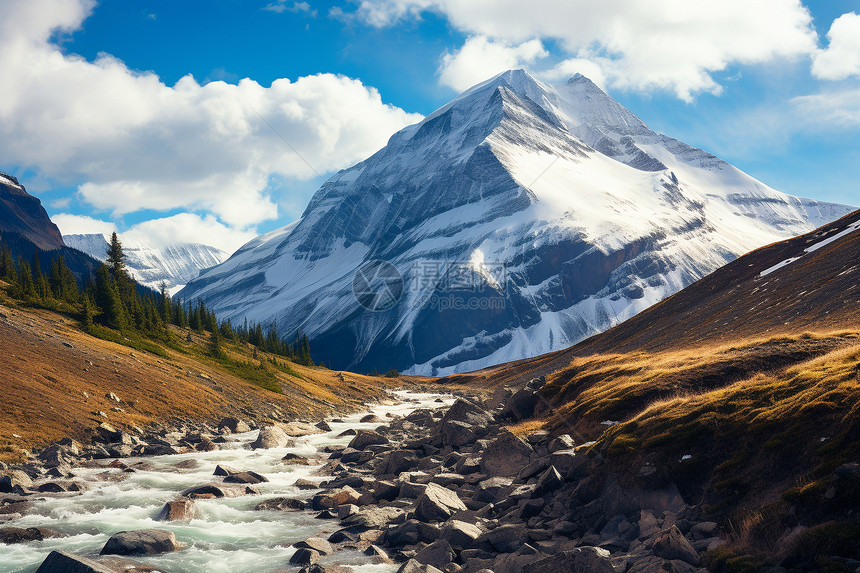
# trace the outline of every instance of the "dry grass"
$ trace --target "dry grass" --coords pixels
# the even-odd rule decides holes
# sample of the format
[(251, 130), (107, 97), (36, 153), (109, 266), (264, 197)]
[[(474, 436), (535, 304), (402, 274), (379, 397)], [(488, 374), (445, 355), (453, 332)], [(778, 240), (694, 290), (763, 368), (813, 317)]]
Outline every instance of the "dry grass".
[[(79, 330), (73, 320), (50, 311), (26, 309), (0, 304), (0, 440), (0, 461), (18, 461), (22, 458), (21, 449), (29, 450), (66, 436), (85, 440), (102, 421), (123, 428), (134, 426), (142, 428), (154, 423), (180, 423), (184, 420), (216, 420), (225, 414), (257, 419), (316, 418), (331, 412), (351, 409), (383, 397), (389, 388), (423, 383), (427, 380), (413, 378), (391, 379), (289, 364), (293, 376), (270, 365), (266, 370), (281, 388), (281, 393), (266, 390), (224, 369), (220, 363), (206, 355), (207, 337), (192, 334), (192, 343), (185, 343), (188, 331), (180, 332), (181, 342), (177, 348), (165, 348), (166, 358), (91, 337)], [(227, 351), (234, 360), (257, 364), (248, 347), (228, 346)], [(111, 392), (123, 400), (119, 404), (106, 397)], [(269, 360), (270, 356), (259, 352), (259, 358)]]
[(546, 421), (537, 419), (539, 420), (526, 420), (513, 425), (505, 427), (515, 435), (523, 438), (529, 435), (545, 429)]

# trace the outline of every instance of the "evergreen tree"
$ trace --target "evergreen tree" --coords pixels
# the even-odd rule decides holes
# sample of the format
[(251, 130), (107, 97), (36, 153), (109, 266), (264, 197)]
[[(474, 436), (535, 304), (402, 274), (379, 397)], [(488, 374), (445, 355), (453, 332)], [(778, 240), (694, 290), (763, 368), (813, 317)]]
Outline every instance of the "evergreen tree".
[(0, 256), (0, 279), (12, 284), (18, 283), (18, 278), (13, 258), (9, 246), (3, 243), (2, 253)]
[(89, 296), (83, 296), (83, 304), (82, 321), (84, 330), (89, 332), (93, 329), (94, 325), (94, 312), (92, 303)]
[(212, 356), (216, 358), (224, 358), (224, 352), (221, 343), (221, 336), (218, 328), (214, 328), (211, 334), (209, 342), (209, 351)]
[(33, 281), (37, 299), (43, 300), (51, 296), (49, 281), (41, 269), (39, 254), (38, 250), (34, 256), (34, 261), (32, 270), (33, 274)]
[(110, 243), (107, 253), (107, 264), (114, 279), (118, 283), (123, 282), (127, 277), (125, 261), (126, 256), (123, 251), (121, 242), (118, 237), (117, 233), (113, 231)]
[(125, 308), (122, 302), (116, 283), (110, 273), (108, 266), (104, 265), (96, 271), (95, 300), (96, 304), (101, 312), (102, 321), (109, 327), (122, 331), (128, 327), (128, 321)]
[(20, 292), (24, 298), (33, 299), (37, 298), (36, 290), (33, 281), (33, 277), (30, 265), (23, 260), (23, 258), (19, 258), (18, 269)]
[(159, 290), (161, 298), (160, 311), (162, 320), (165, 325), (171, 323), (173, 320), (172, 306), (168, 289), (167, 283), (163, 280), (159, 286)]

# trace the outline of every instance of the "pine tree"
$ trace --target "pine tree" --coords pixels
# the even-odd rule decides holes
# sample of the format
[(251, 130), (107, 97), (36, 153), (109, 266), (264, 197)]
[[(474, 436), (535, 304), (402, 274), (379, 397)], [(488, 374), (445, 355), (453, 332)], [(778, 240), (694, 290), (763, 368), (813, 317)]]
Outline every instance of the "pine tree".
[(167, 283), (163, 280), (159, 286), (159, 290), (161, 298), (160, 311), (162, 320), (165, 325), (171, 323), (173, 320), (172, 306), (168, 289)]
[(125, 308), (122, 302), (116, 283), (113, 279), (107, 266), (105, 264), (96, 271), (96, 283), (95, 287), (96, 295), (96, 303), (102, 314), (103, 322), (110, 327), (122, 331), (128, 327), (128, 321)]
[(4, 243), (2, 251), (0, 255), (0, 279), (12, 284), (18, 283), (18, 276), (13, 258), (9, 246)]
[(123, 251), (121, 242), (118, 237), (117, 233), (113, 231), (110, 243), (107, 253), (107, 264), (114, 279), (118, 283), (124, 282), (127, 278), (126, 267), (125, 262), (126, 256)]
[(83, 327), (85, 331), (89, 332), (93, 329), (94, 325), (94, 312), (92, 303), (89, 296), (83, 296), (83, 306), (82, 319)]
[(209, 344), (209, 351), (212, 356), (216, 358), (220, 358), (224, 357), (224, 353), (223, 349), (221, 345), (221, 336), (218, 328), (214, 328), (211, 334)]
[(21, 293), (24, 298), (34, 299), (37, 298), (37, 294), (35, 286), (33, 282), (33, 277), (30, 265), (23, 260), (23, 258), (19, 258), (18, 267), (19, 282)]

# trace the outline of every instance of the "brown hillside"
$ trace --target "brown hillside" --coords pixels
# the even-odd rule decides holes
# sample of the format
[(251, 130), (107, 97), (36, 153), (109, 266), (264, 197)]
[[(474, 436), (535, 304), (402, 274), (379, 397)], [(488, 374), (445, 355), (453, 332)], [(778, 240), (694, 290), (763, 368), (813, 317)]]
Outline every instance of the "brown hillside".
[[(80, 331), (72, 319), (52, 312), (0, 305), (0, 459), (19, 459), (21, 449), (30, 449), (67, 436), (84, 439), (103, 421), (118, 427), (144, 427), (154, 423), (215, 420), (223, 416), (234, 415), (247, 419), (287, 419), (320, 417), (328, 413), (353, 409), (364, 403), (381, 398), (387, 388), (415, 383), (418, 379), (373, 377), (289, 364), (298, 376), (275, 372), (283, 393), (269, 391), (225, 371), (203, 354), (207, 339), (195, 335), (188, 354), (166, 349), (169, 359), (91, 337)], [(238, 357), (244, 350), (237, 347), (228, 350)], [(121, 399), (120, 404), (107, 397), (111, 392)], [(253, 361), (248, 351), (246, 360)]]

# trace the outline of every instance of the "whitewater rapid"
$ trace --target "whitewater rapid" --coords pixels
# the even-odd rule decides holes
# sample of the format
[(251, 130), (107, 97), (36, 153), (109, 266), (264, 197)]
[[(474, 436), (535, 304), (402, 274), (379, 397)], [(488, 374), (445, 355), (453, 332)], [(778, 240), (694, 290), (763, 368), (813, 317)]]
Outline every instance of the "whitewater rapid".
[[(347, 429), (369, 429), (380, 427), (380, 423), (359, 423), (360, 419), (370, 412), (384, 419), (407, 415), (415, 409), (450, 406), (454, 400), (451, 396), (439, 394), (395, 392), (391, 399), (362, 412), (328, 422), (332, 430), (326, 433), (296, 438), (294, 447), (252, 450), (247, 447), (256, 437), (258, 431), (229, 435), (216, 451), (123, 459), (130, 466), (146, 461), (148, 468), (129, 473), (107, 468), (72, 468), (78, 482), (85, 482), (84, 492), (32, 496), (33, 507), (24, 517), (2, 524), (15, 527), (48, 527), (66, 536), (35, 542), (0, 546), (0, 573), (32, 573), (53, 549), (85, 556), (96, 556), (111, 535), (119, 531), (155, 528), (172, 530), (184, 547), (179, 552), (133, 559), (173, 573), (204, 573), (291, 570), (287, 563), (295, 550), (292, 544), (314, 536), (326, 537), (339, 528), (337, 520), (315, 520), (315, 511), (258, 511), (253, 508), (265, 500), (280, 497), (311, 498), (316, 491), (302, 491), (292, 485), (301, 477), (318, 483), (328, 478), (312, 475), (321, 465), (287, 465), (281, 460), (288, 452), (313, 458), (327, 446), (345, 446), (353, 436), (336, 437)], [(256, 471), (270, 481), (254, 485), (262, 494), (195, 501), (198, 516), (189, 522), (166, 522), (153, 520), (166, 502), (176, 500), (180, 491), (193, 486), (222, 480), (212, 474), (219, 463), (242, 471)], [(349, 566), (357, 573), (386, 573), (396, 571), (397, 566), (371, 563), (368, 557), (357, 551), (338, 551), (321, 559), (321, 565), (336, 563)], [(181, 467), (188, 460), (197, 460), (197, 465), (189, 470)]]

